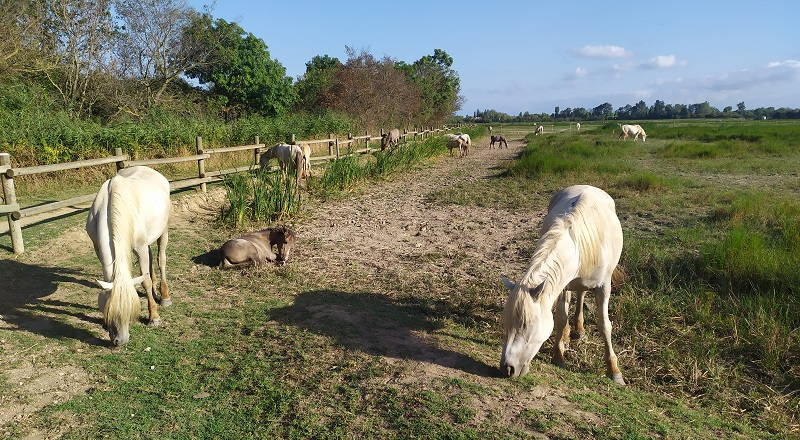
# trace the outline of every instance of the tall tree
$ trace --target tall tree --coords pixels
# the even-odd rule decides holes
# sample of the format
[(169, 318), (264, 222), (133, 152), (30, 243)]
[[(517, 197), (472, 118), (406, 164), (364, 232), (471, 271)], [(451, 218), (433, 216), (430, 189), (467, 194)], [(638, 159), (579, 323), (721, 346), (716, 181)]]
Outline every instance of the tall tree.
[(78, 113), (89, 113), (96, 98), (89, 93), (93, 84), (103, 72), (107, 71), (112, 45), (114, 28), (110, 8), (110, 0), (60, 0), (46, 3), (44, 28), (52, 40), (58, 68), (45, 71), (45, 76), (57, 91), (66, 107)]
[(332, 84), (323, 94), (321, 101), (325, 107), (352, 115), (359, 120), (361, 126), (375, 128), (388, 125), (401, 126), (412, 123), (420, 110), (420, 92), (413, 82), (402, 72), (395, 67), (395, 61), (387, 57), (379, 59), (366, 51), (357, 51), (347, 46), (348, 59), (340, 69), (336, 69)]
[(221, 97), (226, 104), (233, 105), (268, 116), (281, 114), (289, 110), (298, 99), (290, 77), (286, 76), (285, 68), (276, 60), (271, 59), (267, 46), (263, 41), (251, 33), (245, 32), (238, 24), (220, 19), (213, 20), (207, 13), (195, 18), (186, 31), (199, 40), (209, 51), (207, 62), (186, 70), (189, 77), (198, 79), (200, 83), (209, 86), (211, 92)]
[(309, 62), (306, 62), (306, 70), (303, 76), (300, 77), (295, 85), (299, 99), (298, 103), (301, 109), (312, 110), (319, 107), (323, 91), (329, 88), (332, 83), (336, 69), (341, 68), (342, 64), (339, 59), (325, 55), (321, 56), (317, 55), (312, 58)]
[(445, 50), (435, 49), (433, 54), (424, 56), (412, 64), (401, 62), (396, 63), (397, 68), (404, 72), (419, 88), (422, 100), (422, 107), (418, 118), (425, 123), (436, 123), (443, 122), (447, 116), (458, 110), (461, 106), (460, 89), (460, 80), (456, 71), (452, 69), (453, 59)]
[(184, 72), (204, 65), (209, 55), (207, 41), (202, 41), (195, 33), (188, 30), (193, 21), (199, 14), (187, 5), (186, 0), (114, 0), (114, 7), (122, 25), (117, 37), (116, 52), (121, 62), (124, 74), (141, 82), (142, 86), (147, 92), (148, 105), (155, 105), (161, 101), (168, 86)]

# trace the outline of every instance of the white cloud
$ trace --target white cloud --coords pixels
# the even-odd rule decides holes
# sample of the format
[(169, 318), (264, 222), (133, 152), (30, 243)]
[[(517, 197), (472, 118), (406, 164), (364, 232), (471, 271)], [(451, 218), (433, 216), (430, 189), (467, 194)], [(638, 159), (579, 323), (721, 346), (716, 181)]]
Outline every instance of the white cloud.
[(632, 55), (631, 52), (622, 47), (614, 45), (585, 45), (584, 47), (573, 50), (573, 54), (580, 57), (601, 58), (613, 58), (628, 57)]
[(565, 81), (570, 82), (586, 77), (590, 71), (583, 67), (579, 66), (572, 72), (566, 73), (563, 78)]
[(714, 91), (736, 91), (751, 88), (756, 86), (795, 81), (800, 79), (800, 61), (791, 60), (778, 61), (770, 62), (764, 67), (752, 69), (744, 69), (737, 71), (725, 73), (718, 75), (706, 77), (702, 82), (704, 88)]
[(648, 61), (641, 64), (640, 67), (644, 69), (671, 68), (673, 67), (686, 66), (687, 62), (684, 60), (679, 60), (675, 55), (669, 54), (671, 55), (659, 55), (652, 58)]
[(796, 60), (786, 60), (782, 61), (777, 61), (768, 63), (767, 68), (787, 67), (791, 68), (796, 69), (800, 68), (800, 61)]

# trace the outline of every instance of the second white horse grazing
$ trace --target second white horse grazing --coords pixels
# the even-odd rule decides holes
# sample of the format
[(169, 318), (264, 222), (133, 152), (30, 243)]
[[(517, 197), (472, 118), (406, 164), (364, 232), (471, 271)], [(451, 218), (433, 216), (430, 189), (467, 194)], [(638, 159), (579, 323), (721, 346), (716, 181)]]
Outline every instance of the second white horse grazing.
[(630, 136), (633, 136), (633, 141), (636, 141), (637, 137), (641, 137), (643, 142), (645, 142), (647, 135), (644, 129), (639, 125), (632, 125), (626, 124), (620, 126), (622, 132), (618, 138), (626, 139)]
[[(158, 241), (159, 256), (161, 305), (166, 307), (172, 303), (166, 280), (166, 248), (168, 240), (167, 229), (170, 211), (170, 187), (167, 178), (149, 167), (137, 166), (120, 170), (117, 175), (103, 183), (90, 209), (85, 229), (92, 240), (96, 254), (102, 265), (104, 281), (97, 281), (103, 290), (98, 298), (98, 304), (111, 340), (114, 345), (123, 345), (129, 341), (129, 324), (139, 316), (139, 298), (134, 285), (142, 283), (147, 295), (150, 326), (157, 326), (161, 321), (154, 296), (155, 275), (152, 265), (149, 245)], [(131, 274), (130, 257), (131, 250), (135, 251), (138, 257), (142, 275), (134, 279)]]
[(259, 161), (260, 168), (266, 168), (271, 158), (277, 158), (279, 166), (284, 175), (290, 168), (297, 171), (297, 178), (298, 182), (303, 177), (310, 173), (310, 164), (307, 164), (306, 153), (308, 154), (308, 160), (310, 160), (311, 148), (305, 143), (303, 148), (297, 145), (284, 144), (280, 143), (275, 145), (260, 156)]
[(611, 323), (608, 316), (608, 308), (613, 273), (619, 261), (623, 242), (622, 228), (615, 212), (615, 201), (601, 189), (586, 185), (574, 185), (557, 192), (551, 199), (530, 267), (517, 285), (503, 276), (503, 281), (510, 290), (505, 306), (503, 320), (505, 339), (500, 365), (501, 372), (510, 377), (522, 376), (528, 372), (530, 362), (555, 329), (554, 360), (557, 365), (565, 366), (563, 354), (569, 338), (568, 312), (572, 290), (579, 294), (577, 307), (582, 308), (583, 291), (590, 290), (594, 293), (598, 324), (605, 343), (605, 351), (608, 376), (621, 385), (625, 385), (611, 342)]

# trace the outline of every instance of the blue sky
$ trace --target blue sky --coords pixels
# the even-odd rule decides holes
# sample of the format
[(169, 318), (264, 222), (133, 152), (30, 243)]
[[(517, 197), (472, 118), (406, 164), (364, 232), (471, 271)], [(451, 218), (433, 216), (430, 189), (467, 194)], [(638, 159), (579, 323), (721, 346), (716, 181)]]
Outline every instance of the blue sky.
[[(671, 103), (692, 103), (707, 100), (721, 108), (744, 100), (748, 108), (771, 106), (800, 107), (800, 0), (772, 1), (707, 1), (623, 2), (507, 1), (503, 2), (451, 1), (286, 1), (218, 0), (213, 15), (237, 22), (267, 43), (272, 56), (280, 61), (292, 78), (302, 74), (307, 60), (320, 53), (344, 58), (345, 45), (410, 62), (441, 47), (455, 59), (454, 67), (462, 77), (463, 114), (487, 107), (514, 114), (522, 111), (552, 112), (554, 106), (590, 108), (608, 100), (616, 107), (643, 99), (650, 105), (656, 98)], [(206, 1), (190, 0), (190, 4), (200, 9)]]

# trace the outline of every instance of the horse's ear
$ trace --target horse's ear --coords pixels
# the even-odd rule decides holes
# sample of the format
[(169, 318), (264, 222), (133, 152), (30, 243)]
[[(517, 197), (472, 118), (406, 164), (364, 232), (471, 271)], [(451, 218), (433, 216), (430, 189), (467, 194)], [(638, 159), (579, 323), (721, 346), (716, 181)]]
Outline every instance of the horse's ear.
[(517, 286), (516, 283), (515, 283), (506, 277), (501, 275), (500, 279), (501, 281), (504, 285), (509, 291), (513, 291)]
[(111, 290), (113, 286), (113, 283), (111, 283), (101, 280), (95, 280), (96, 283), (101, 289), (106, 290)]
[(539, 294), (540, 295), (543, 290), (544, 286), (544, 282), (542, 282), (535, 288), (529, 291), (530, 296), (534, 299), (538, 298)]

